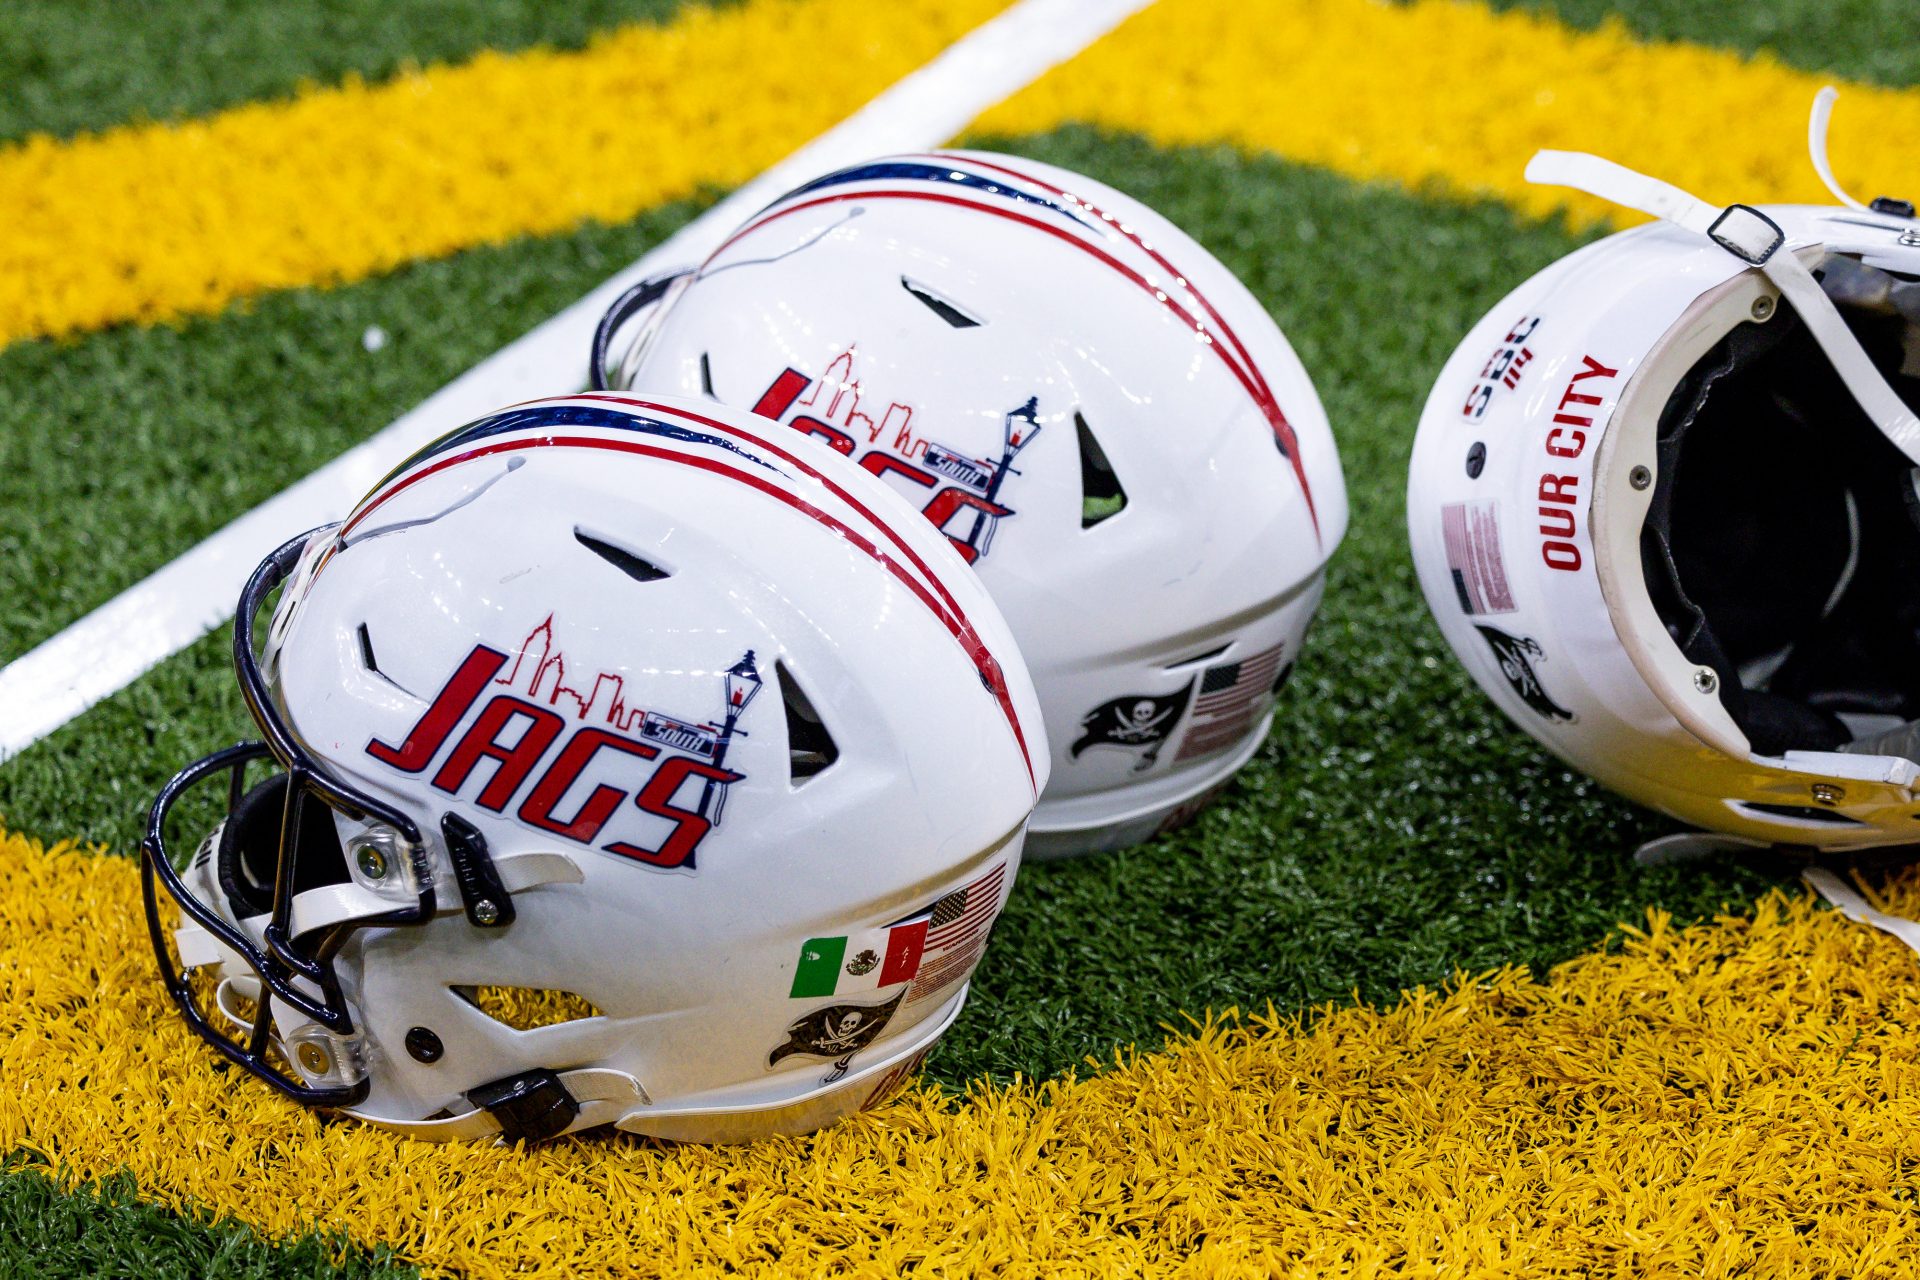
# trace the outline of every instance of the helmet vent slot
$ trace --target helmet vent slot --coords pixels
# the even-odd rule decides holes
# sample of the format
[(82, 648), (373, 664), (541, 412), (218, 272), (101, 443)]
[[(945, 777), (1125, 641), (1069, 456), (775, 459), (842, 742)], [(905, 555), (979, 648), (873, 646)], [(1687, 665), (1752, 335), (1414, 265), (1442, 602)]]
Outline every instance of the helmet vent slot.
[(527, 1031), (605, 1016), (602, 1010), (581, 995), (560, 989), (484, 985), (452, 987), (453, 992), (492, 1020), (517, 1031)]
[(1210, 661), (1224, 654), (1232, 644), (1231, 640), (1209, 650), (1186, 657), (1166, 665), (1163, 669), (1169, 671), (1175, 671)]
[(701, 384), (704, 395), (710, 399), (717, 399), (714, 387), (711, 369), (710, 354), (703, 351), (700, 356), (699, 364)]
[(783, 662), (775, 662), (784, 707), (789, 746), (790, 780), (796, 786), (803, 784), (828, 769), (839, 758), (838, 748), (814, 707)]
[(671, 576), (671, 572), (634, 552), (611, 543), (577, 526), (573, 533), (580, 544), (635, 581), (650, 582), (665, 579)]
[(365, 670), (376, 675), (380, 673), (376, 657), (371, 640), (368, 625), (363, 622), (358, 625), (357, 634), (362, 663)]
[(1858, 820), (1840, 812), (1808, 806), (1749, 801), (1736, 802), (1734, 807), (1756, 817), (1786, 819), (1805, 824), (1815, 824), (1825, 827), (1848, 827), (1865, 825)]
[(960, 329), (978, 327), (984, 322), (969, 314), (924, 286), (903, 275), (899, 280), (904, 289), (953, 328)]
[(1082, 415), (1077, 410), (1074, 416), (1081, 467), (1082, 497), (1081, 527), (1089, 529), (1121, 512), (1127, 504), (1127, 496), (1107, 458)]

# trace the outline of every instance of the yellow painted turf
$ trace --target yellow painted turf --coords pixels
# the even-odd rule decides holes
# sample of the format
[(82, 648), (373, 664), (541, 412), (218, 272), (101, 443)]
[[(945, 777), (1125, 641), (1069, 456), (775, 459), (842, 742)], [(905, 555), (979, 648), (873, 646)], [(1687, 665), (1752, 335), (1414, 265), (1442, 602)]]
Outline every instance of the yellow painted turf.
[[(1443, 992), (1412, 991), (1394, 1008), (1321, 1010), (1305, 1021), (1229, 1014), (1190, 1028), (1160, 1053), (1122, 1052), (1089, 1078), (976, 1089), (954, 1099), (926, 1087), (815, 1138), (709, 1151), (596, 1136), (534, 1150), (410, 1143), (349, 1122), (325, 1124), (198, 1049), (161, 996), (141, 928), (134, 864), (96, 851), (0, 836), (0, 1149), (38, 1151), (70, 1182), (129, 1169), (147, 1198), (188, 1212), (235, 1217), (274, 1237), (322, 1226), (393, 1247), (427, 1269), (479, 1276), (714, 1272), (965, 1275), (1268, 1274), (1911, 1274), (1920, 1228), (1920, 991), (1912, 953), (1799, 897), (1769, 896), (1747, 914), (1679, 930), (1657, 915), (1539, 981), (1518, 970), (1459, 978)], [(1920, 877), (1908, 872), (1884, 904), (1920, 912)]]
[(180, 124), (132, 126), (63, 142), (39, 137), (0, 151), (0, 341), (211, 312), (264, 290), (352, 281), (399, 265), (517, 236), (555, 232), (595, 219), (614, 223), (699, 190), (739, 185), (834, 124), (1006, 4), (1000, 0), (746, 0), (723, 10), (692, 4), (668, 26), (638, 26), (603, 34), (581, 52), (484, 53), (462, 66), (433, 66), (376, 86), (352, 82)]
[[(181, 124), (136, 126), (63, 142), (39, 138), (0, 153), (0, 341), (210, 312), (267, 289), (339, 283), (478, 244), (562, 230), (593, 218), (612, 222), (701, 189), (735, 186), (833, 123), (1003, 6), (1006, 0), (749, 0), (725, 11), (692, 6), (671, 25), (614, 31), (579, 53), (484, 54), (464, 66), (429, 68), (374, 87), (354, 82)], [(1525, 186), (1521, 167), (1539, 146), (1594, 150), (1678, 181), (1717, 202), (1824, 198), (1802, 155), (1806, 108), (1823, 78), (1721, 50), (1638, 43), (1619, 27), (1581, 33), (1548, 19), (1446, 0), (1393, 5), (1367, 0), (1164, 0), (980, 120), (979, 129), (1019, 133), (1081, 120), (1170, 143), (1227, 143), (1367, 178), (1506, 200), (1532, 215), (1568, 206), (1584, 217), (1615, 218), (1617, 211), (1589, 199)], [(1862, 191), (1920, 192), (1909, 140), (1920, 135), (1920, 91), (1850, 86), (1843, 95), (1833, 148), (1840, 175)]]
[[(1806, 123), (1813, 95), (1834, 78), (1788, 68), (1775, 59), (1680, 43), (1641, 43), (1617, 23), (1587, 33), (1527, 12), (1498, 13), (1461, 0), (1296, 0), (1256, 5), (1239, 0), (1160, 0), (1084, 53), (983, 115), (976, 129), (1022, 134), (1073, 120), (1141, 134), (1163, 144), (1228, 144), (1334, 170), (1350, 177), (1502, 200), (1533, 216), (1566, 207), (1582, 220), (1640, 222), (1607, 203), (1523, 182), (1525, 161), (1542, 147), (1591, 151), (1673, 181), (1714, 202), (1831, 201), (1806, 160)], [(1920, 171), (1912, 141), (1920, 135), (1920, 91), (1844, 85), (1830, 143), (1836, 174), (1862, 199), (1885, 193), (1920, 199)]]

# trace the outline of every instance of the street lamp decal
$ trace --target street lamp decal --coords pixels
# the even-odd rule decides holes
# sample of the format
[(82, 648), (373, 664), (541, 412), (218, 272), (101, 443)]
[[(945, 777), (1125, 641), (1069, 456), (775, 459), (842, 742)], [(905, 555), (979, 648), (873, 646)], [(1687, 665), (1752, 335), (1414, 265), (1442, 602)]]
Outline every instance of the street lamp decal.
[[(1042, 426), (1037, 417), (1037, 397), (1030, 397), (1024, 404), (1006, 413), (1003, 419), (1003, 451), (998, 465), (994, 467), (983, 495), (987, 502), (997, 504), (997, 496), (1006, 476), (1021, 473), (1011, 465), (1017, 454), (1040, 434)], [(986, 554), (992, 539), (993, 519), (986, 511), (976, 514), (973, 526), (965, 542), (982, 556)]]
[[(726, 705), (722, 726), (713, 746), (711, 760), (716, 768), (722, 767), (734, 734), (747, 735), (736, 727), (740, 716), (759, 692), (764, 682), (759, 675), (752, 650), (748, 650), (723, 676), (723, 687)], [(712, 807), (710, 822), (716, 827), (720, 824), (727, 793), (725, 784), (710, 779), (705, 785), (696, 812), (707, 817), (710, 803)]]

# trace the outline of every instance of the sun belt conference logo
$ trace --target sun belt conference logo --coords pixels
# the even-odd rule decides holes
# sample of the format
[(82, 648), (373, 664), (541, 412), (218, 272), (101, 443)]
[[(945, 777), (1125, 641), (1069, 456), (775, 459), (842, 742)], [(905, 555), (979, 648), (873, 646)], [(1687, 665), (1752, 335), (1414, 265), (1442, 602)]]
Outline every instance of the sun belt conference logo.
[(892, 400), (878, 418), (862, 409), (863, 385), (855, 374), (855, 348), (850, 347), (831, 361), (817, 380), (790, 366), (777, 376), (754, 405), (754, 412), (821, 439), (877, 476), (888, 477), (911, 498), (924, 499), (923, 512), (970, 564), (987, 556), (1000, 521), (1018, 514), (1001, 500), (1007, 478), (1021, 473), (1012, 462), (1041, 433), (1036, 396), (1004, 413), (999, 457), (987, 459), (915, 434), (913, 406)]
[(400, 743), (371, 739), (366, 754), (404, 773), (423, 774), (438, 761), (429, 781), (435, 789), (500, 814), (516, 803), (512, 816), (526, 826), (661, 869), (693, 870), (700, 843), (722, 820), (730, 786), (746, 776), (725, 765), (740, 719), (763, 684), (751, 649), (719, 678), (720, 712), (716, 719), (695, 721), (628, 703), (622, 676), (604, 671), (569, 683), (567, 657), (554, 642), (555, 620), (550, 614), (510, 654), (476, 643)]

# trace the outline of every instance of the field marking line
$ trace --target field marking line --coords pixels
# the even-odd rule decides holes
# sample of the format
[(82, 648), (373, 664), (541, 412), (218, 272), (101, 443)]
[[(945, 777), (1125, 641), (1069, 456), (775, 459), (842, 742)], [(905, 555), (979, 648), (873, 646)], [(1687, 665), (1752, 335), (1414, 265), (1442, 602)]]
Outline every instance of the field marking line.
[(189, 551), (0, 669), (0, 762), (34, 744), (226, 621), (250, 570), (284, 538), (339, 517), (392, 466), (436, 436), (505, 404), (580, 389), (593, 327), (603, 310), (631, 284), (662, 269), (697, 262), (748, 216), (809, 177), (871, 156), (934, 147), (957, 134), (987, 109), (1092, 43), (1153, 0), (1022, 0), (875, 97), (860, 110), (748, 183), (576, 302), (464, 373), (379, 432), (219, 530)]

